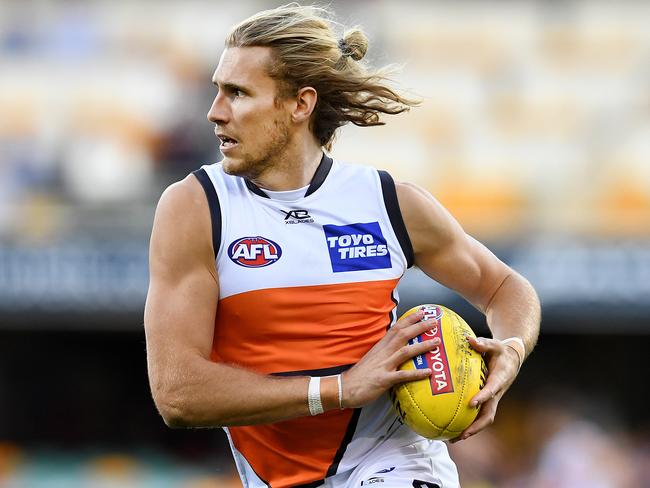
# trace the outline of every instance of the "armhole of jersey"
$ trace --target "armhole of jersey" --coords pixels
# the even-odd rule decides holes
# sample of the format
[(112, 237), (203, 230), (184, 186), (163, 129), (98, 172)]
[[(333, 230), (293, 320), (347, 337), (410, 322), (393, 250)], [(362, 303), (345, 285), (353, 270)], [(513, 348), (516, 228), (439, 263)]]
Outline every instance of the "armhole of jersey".
[(412, 244), (407, 231), (398, 202), (396, 187), (394, 181), (388, 172), (382, 170), (378, 170), (380, 179), (384, 203), (392, 226), (402, 250), (406, 258), (408, 268), (412, 267), (414, 263), (414, 254)]
[(207, 198), (211, 217), (212, 229), (212, 239), (215, 258), (217, 257), (221, 242), (222, 222), (221, 210), (218, 196), (215, 188), (205, 169), (201, 168), (193, 172), (194, 175), (198, 180), (203, 188)]

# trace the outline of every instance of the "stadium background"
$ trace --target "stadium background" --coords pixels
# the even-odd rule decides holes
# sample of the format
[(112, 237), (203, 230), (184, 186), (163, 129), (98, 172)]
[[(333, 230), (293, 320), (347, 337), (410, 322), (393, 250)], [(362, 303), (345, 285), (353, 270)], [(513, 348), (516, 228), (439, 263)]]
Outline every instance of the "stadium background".
[[(650, 339), (650, 53), (650, 3), (639, 1), (365, 1), (332, 3), (343, 24), (363, 24), (371, 40), (368, 58), (374, 65), (396, 62), (404, 65), (397, 82), (423, 98), (422, 106), (378, 129), (344, 128), (333, 156), (390, 170), (396, 178), (417, 182), (437, 196), (471, 233), (532, 281), (542, 298), (544, 315), (540, 344), (501, 406), (494, 428), (451, 448), (460, 468), (464, 487), (650, 487), (649, 369), (647, 362)], [(210, 81), (228, 26), (257, 11), (280, 3), (256, 1), (6, 1), (0, 3), (0, 487), (238, 487), (223, 434), (218, 430), (171, 431), (156, 414), (147, 386), (142, 311), (147, 285), (147, 245), (155, 203), (163, 188), (204, 162), (218, 160), (218, 149), (205, 116), (214, 93)], [(421, 302), (442, 302), (460, 311), (477, 331), (485, 331), (483, 319), (461, 300), (414, 270), (401, 283), (402, 309)]]

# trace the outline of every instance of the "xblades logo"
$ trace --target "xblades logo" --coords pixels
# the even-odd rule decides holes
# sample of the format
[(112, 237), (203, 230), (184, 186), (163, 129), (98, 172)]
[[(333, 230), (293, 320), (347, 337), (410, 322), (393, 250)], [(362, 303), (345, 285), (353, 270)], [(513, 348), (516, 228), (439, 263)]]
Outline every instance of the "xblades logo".
[(311, 218), (307, 211), (305, 210), (300, 209), (298, 210), (282, 211), (285, 215), (285, 220), (292, 218), (300, 220), (305, 219)]
[(290, 211), (279, 210), (286, 215), (284, 219), (285, 224), (314, 223), (314, 219), (310, 216), (307, 210), (301, 209), (297, 209), (295, 210), (288, 210)]
[(385, 481), (383, 477), (371, 477), (361, 482), (361, 486), (372, 485), (370, 484), (380, 483), (384, 483)]

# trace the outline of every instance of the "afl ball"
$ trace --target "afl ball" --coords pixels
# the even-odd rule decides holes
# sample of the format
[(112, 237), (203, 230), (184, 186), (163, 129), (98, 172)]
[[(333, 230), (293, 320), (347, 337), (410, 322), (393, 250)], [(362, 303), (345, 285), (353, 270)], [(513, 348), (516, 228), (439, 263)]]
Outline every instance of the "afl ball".
[(433, 328), (409, 341), (410, 344), (440, 337), (441, 343), (428, 353), (417, 356), (401, 365), (400, 370), (423, 369), (428, 368), (433, 371), (430, 377), (397, 385), (391, 389), (391, 398), (394, 406), (402, 421), (419, 434), (427, 438), (442, 440), (455, 438), (474, 421), (479, 411), (479, 407), (470, 407), (469, 403), (473, 396), (478, 393), (485, 383), (487, 369), (481, 354), (474, 350), (467, 341), (466, 336), (476, 337), (472, 330), (462, 318), (450, 309), (434, 304), (427, 304), (417, 306), (407, 311), (402, 317), (408, 316), (422, 309), (425, 313), (422, 321), (434, 319)]

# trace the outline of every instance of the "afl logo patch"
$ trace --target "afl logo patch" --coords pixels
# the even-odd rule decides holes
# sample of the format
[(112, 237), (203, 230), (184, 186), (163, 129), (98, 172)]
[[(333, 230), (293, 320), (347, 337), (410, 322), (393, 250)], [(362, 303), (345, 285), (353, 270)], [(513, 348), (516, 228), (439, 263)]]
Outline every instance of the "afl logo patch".
[(243, 267), (254, 268), (264, 267), (272, 264), (279, 260), (282, 254), (280, 246), (272, 240), (259, 236), (253, 237), (243, 237), (232, 242), (228, 248), (228, 255), (233, 262)]
[(424, 316), (422, 321), (427, 320), (438, 320), (442, 318), (443, 312), (441, 308), (437, 306), (433, 305), (426, 305), (419, 308), (424, 312)]

